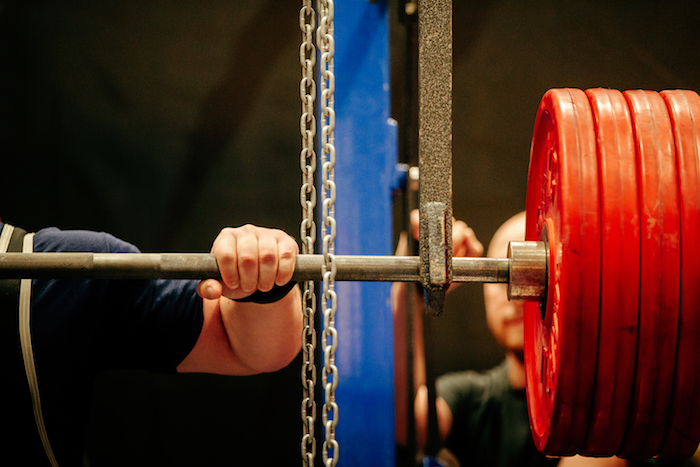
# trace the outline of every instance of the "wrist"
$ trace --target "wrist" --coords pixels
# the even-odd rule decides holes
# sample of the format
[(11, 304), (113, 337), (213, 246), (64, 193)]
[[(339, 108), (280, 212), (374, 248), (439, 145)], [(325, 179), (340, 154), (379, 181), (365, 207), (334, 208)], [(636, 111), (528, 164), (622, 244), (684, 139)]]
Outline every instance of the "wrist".
[(274, 285), (270, 291), (265, 292), (257, 291), (246, 297), (238, 299), (232, 299), (233, 301), (240, 302), (244, 302), (262, 304), (268, 304), (276, 302), (283, 298), (296, 286), (297, 282), (293, 280), (282, 286)]

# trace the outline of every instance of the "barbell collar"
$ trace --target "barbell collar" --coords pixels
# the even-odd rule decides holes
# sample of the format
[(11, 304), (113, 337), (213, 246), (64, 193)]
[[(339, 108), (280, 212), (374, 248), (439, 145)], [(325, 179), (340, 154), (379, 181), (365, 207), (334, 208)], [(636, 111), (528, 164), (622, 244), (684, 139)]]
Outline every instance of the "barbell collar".
[(542, 300), (546, 292), (548, 268), (548, 249), (545, 242), (531, 241), (514, 241), (509, 243), (508, 251), (509, 267), (508, 296), (509, 300), (516, 300), (537, 301)]

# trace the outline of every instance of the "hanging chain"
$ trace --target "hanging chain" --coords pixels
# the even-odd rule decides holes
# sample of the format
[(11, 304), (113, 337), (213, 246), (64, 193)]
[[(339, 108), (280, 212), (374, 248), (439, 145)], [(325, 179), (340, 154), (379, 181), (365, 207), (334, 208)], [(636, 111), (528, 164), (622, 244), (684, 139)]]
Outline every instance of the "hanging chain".
[[(334, 5), (331, 0), (318, 0), (318, 10), (320, 16), (316, 41), (321, 50), (321, 116), (323, 124), (321, 140), (323, 176), (321, 185), (323, 205), (322, 213), (323, 253), (324, 260), (322, 268), (323, 282), (324, 326), (323, 337), (324, 357), (323, 380), (324, 391), (323, 420), (325, 431), (325, 439), (323, 445), (323, 460), (326, 467), (336, 466), (340, 451), (334, 435), (338, 419), (338, 407), (335, 401), (335, 392), (338, 382), (338, 371), (334, 361), (337, 347), (337, 331), (335, 327), (335, 315), (337, 308), (337, 299), (334, 289), (336, 270), (334, 251), (336, 228), (334, 216), (335, 191), (334, 174), (335, 159), (334, 136), (335, 123), (333, 57), (334, 53), (333, 26)], [(300, 50), (302, 77), (300, 84), (300, 95), (302, 102), (302, 115), (300, 121), (300, 128), (303, 144), (300, 158), (303, 180), (300, 196), (303, 213), (301, 225), (302, 253), (313, 253), (316, 233), (313, 210), (316, 205), (316, 190), (314, 184), (316, 161), (314, 138), (316, 134), (316, 121), (314, 113), (316, 86), (314, 79), (314, 67), (316, 59), (316, 50), (313, 43), (313, 32), (315, 28), (315, 13), (310, 0), (304, 0), (300, 11), (299, 22), (304, 37)], [(313, 466), (316, 450), (314, 427), (316, 416), (316, 404), (314, 398), (316, 375), (314, 356), (316, 345), (315, 317), (316, 309), (316, 300), (313, 281), (305, 281), (303, 298), (304, 324), (302, 343), (304, 362), (301, 375), (304, 395), (302, 403), (302, 418), (304, 425), (301, 452), (305, 466)]]
[[(302, 219), (300, 230), (303, 254), (311, 254), (315, 253), (316, 225), (314, 218), (314, 209), (316, 205), (316, 189), (315, 185), (316, 155), (314, 144), (316, 133), (316, 118), (314, 112), (314, 105), (316, 98), (316, 84), (314, 76), (314, 68), (316, 61), (316, 49), (313, 38), (316, 27), (316, 15), (311, 0), (304, 0), (299, 15), (299, 26), (303, 33), (299, 56), (302, 69), (302, 77), (300, 83), (300, 96), (302, 103), (300, 126), (302, 141), (302, 148), (300, 156), (300, 164), (302, 172), (302, 183), (300, 195), (302, 210)], [(301, 445), (301, 453), (304, 467), (314, 467), (316, 451), (315, 425), (317, 412), (315, 392), (317, 378), (315, 360), (315, 353), (317, 336), (315, 327), (316, 301), (314, 281), (305, 281), (303, 296), (303, 329), (302, 338), (303, 364), (301, 374), (303, 397), (301, 409), (303, 425), (303, 435)]]
[(337, 298), (334, 290), (336, 270), (334, 247), (336, 232), (336, 225), (334, 217), (334, 206), (336, 195), (336, 187), (334, 181), (335, 154), (334, 139), (335, 116), (334, 109), (334, 90), (335, 86), (334, 67), (334, 5), (332, 0), (318, 0), (319, 24), (317, 31), (317, 43), (321, 53), (320, 73), (321, 87), (321, 116), (323, 124), (321, 137), (322, 161), (322, 175), (323, 222), (322, 226), (324, 263), (322, 268), (323, 278), (324, 327), (323, 334), (324, 363), (322, 378), (324, 389), (323, 422), (325, 429), (325, 439), (323, 445), (323, 462), (326, 467), (332, 467), (337, 464), (339, 457), (339, 446), (335, 438), (335, 432), (338, 421), (338, 406), (335, 400), (335, 393), (338, 383), (338, 370), (335, 364), (335, 355), (338, 343), (338, 337), (335, 325), (335, 316), (337, 308)]

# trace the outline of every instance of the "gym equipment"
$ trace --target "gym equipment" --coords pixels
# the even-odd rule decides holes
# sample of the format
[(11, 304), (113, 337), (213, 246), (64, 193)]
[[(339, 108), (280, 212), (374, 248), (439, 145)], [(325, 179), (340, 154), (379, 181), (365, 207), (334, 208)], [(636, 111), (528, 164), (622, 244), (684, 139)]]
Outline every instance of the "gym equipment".
[[(694, 270), (700, 250), (695, 243), (700, 225), (700, 96), (691, 91), (637, 91), (554, 89), (546, 93), (537, 112), (528, 179), (526, 242), (511, 242), (508, 258), (452, 258), (452, 282), (508, 282), (511, 299), (526, 299), (525, 312), (527, 387), (533, 436), (539, 449), (550, 455), (586, 454), (600, 456), (685, 458), (693, 454), (700, 441), (698, 398), (700, 308), (699, 276)], [(174, 254), (8, 253), (0, 255), (0, 278), (46, 277), (132, 279), (218, 277), (216, 262), (210, 254)], [(421, 259), (417, 257), (335, 255), (337, 281), (421, 281)], [(320, 280), (323, 255), (306, 254), (297, 256), (296, 281)]]
[[(700, 275), (693, 273), (700, 251), (694, 241), (700, 230), (700, 123), (700, 98), (693, 91), (635, 91), (556, 89), (545, 94), (536, 116), (527, 193), (527, 240), (511, 244), (508, 258), (451, 258), (449, 251), (451, 200), (449, 189), (451, 174), (433, 176), (432, 169), (447, 169), (447, 156), (420, 166), (422, 193), (438, 184), (439, 197), (422, 200), (421, 257), (393, 257), (339, 245), (338, 251), (349, 251), (350, 255), (312, 254), (314, 244), (297, 259), (296, 280), (310, 282), (325, 279), (324, 267), (334, 269), (334, 281), (420, 281), (429, 292), (432, 314), (439, 314), (441, 294), (450, 282), (508, 282), (510, 298), (528, 300), (525, 317), (528, 394), (533, 433), (538, 448), (550, 455), (584, 454), (602, 456), (683, 458), (693, 454), (700, 440), (699, 396), (700, 364), (697, 360), (700, 331)], [(204, 254), (118, 255), (56, 253), (0, 254), (0, 278), (95, 278), (126, 279), (218, 277), (214, 256)], [(391, 322), (385, 305), (364, 311), (361, 319), (349, 307), (345, 310), (341, 291), (336, 338), (349, 339), (355, 350), (381, 344), (381, 355), (362, 355), (350, 371), (339, 364), (339, 379), (367, 382), (388, 368), (381, 363), (391, 356), (391, 332), (371, 322), (374, 317)], [(337, 425), (339, 440), (347, 429), (347, 439), (370, 440), (387, 459), (369, 453), (374, 465), (392, 462), (393, 441), (385, 425), (366, 422), (373, 416), (384, 422), (392, 417), (377, 411), (387, 407), (387, 384), (367, 389), (356, 383), (353, 398), (360, 400), (364, 391), (381, 394), (381, 401), (362, 413), (343, 412), (343, 420), (355, 418), (352, 423)], [(338, 111), (337, 126), (364, 143), (363, 152), (374, 147), (377, 140), (392, 148), (396, 139), (388, 119), (386, 89), (375, 113), (361, 121), (343, 120), (344, 111)], [(338, 5), (346, 19), (337, 35), (349, 37), (371, 17), (385, 19), (369, 1), (362, 6)], [(328, 170), (321, 189), (332, 198), (329, 179), (339, 187), (360, 182), (388, 193), (386, 186), (368, 178), (371, 173), (389, 180), (390, 162), (377, 170), (365, 168), (360, 179), (336, 179)], [(369, 107), (366, 94), (379, 94), (385, 79), (381, 76), (365, 89), (352, 90), (363, 97), (343, 100), (342, 106)], [(447, 83), (446, 60), (430, 65), (425, 49), (422, 55), (431, 71), (422, 75), (422, 85), (434, 80)], [(429, 139), (439, 135), (431, 150), (444, 144), (452, 129), (425, 127)], [(377, 34), (377, 42), (355, 49), (365, 57), (375, 50), (384, 55), (387, 43)], [(377, 304), (386, 290), (352, 295), (354, 301)], [(367, 191), (354, 208), (389, 203)], [(423, 119), (433, 125), (450, 99), (437, 99), (439, 106)], [(324, 453), (324, 464), (336, 465), (338, 447)], [(337, 148), (353, 144), (341, 131), (335, 143)], [(366, 138), (358, 132), (381, 128), (380, 136)], [(333, 2), (325, 2), (323, 17), (333, 17)], [(329, 125), (336, 118), (333, 110), (320, 113)], [(439, 97), (448, 96), (452, 88), (434, 87)], [(332, 89), (335, 82), (324, 72), (325, 90)], [(337, 405), (343, 408), (343, 384), (338, 387)], [(424, 26), (447, 26), (434, 18)], [(349, 458), (349, 465), (366, 463), (365, 459)], [(310, 157), (314, 147), (313, 139), (304, 149)], [(368, 249), (387, 249), (382, 240)], [(452, 48), (438, 45), (433, 51), (450, 52)], [(339, 76), (337, 89), (349, 89)], [(350, 69), (347, 55), (337, 60)], [(311, 123), (314, 107), (302, 121)], [(332, 230), (333, 221), (324, 219), (323, 226)], [(358, 448), (343, 450), (350, 456), (357, 454)], [(301, 50), (305, 60), (317, 56)], [(313, 86), (306, 82), (302, 99)], [(324, 148), (329, 163), (333, 150)], [(313, 180), (302, 193), (311, 193)], [(336, 415), (330, 416), (335, 431)], [(315, 229), (303, 231), (314, 237)], [(441, 149), (442, 157), (452, 149)]]
[(697, 190), (698, 122), (696, 118), (700, 97), (692, 91), (634, 91), (555, 89), (545, 94), (537, 113), (528, 180), (526, 240), (546, 241), (549, 258), (546, 296), (540, 303), (528, 302), (525, 306), (525, 352), (528, 397), (533, 435), (538, 449), (552, 455), (582, 454), (631, 458), (688, 458), (698, 446), (696, 397), (692, 394), (697, 372), (697, 330), (696, 277), (688, 262), (696, 253), (693, 234), (699, 216)]

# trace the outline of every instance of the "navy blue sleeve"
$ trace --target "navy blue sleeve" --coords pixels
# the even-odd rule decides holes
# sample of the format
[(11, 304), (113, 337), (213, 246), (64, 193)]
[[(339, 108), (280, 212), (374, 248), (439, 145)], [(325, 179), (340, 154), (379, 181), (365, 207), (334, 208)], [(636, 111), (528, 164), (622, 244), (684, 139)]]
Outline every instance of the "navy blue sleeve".
[[(135, 368), (172, 372), (191, 350), (200, 334), (203, 320), (201, 299), (196, 293), (197, 281), (177, 280), (129, 280), (117, 281), (95, 280), (34, 280), (32, 288), (32, 325), (38, 352), (50, 359), (59, 358), (73, 359), (78, 366), (89, 367), (93, 370)], [(34, 252), (71, 252), (138, 253), (136, 247), (107, 233), (83, 231), (64, 231), (49, 227), (36, 233), (34, 244)]]

